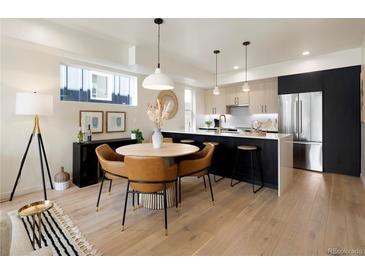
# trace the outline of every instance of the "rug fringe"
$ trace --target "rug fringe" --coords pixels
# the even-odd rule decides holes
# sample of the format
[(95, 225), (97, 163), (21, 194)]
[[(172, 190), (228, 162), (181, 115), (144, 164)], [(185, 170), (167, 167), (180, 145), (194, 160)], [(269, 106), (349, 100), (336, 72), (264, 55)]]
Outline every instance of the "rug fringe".
[(88, 256), (95, 256), (102, 255), (93, 245), (89, 243), (87, 239), (83, 236), (79, 229), (73, 222), (69, 216), (65, 214), (63, 209), (56, 203), (54, 201), (54, 205), (52, 209), (50, 209), (56, 216), (58, 221), (62, 224), (65, 229), (65, 234), (66, 232), (73, 241), (74, 241), (78, 248), (83, 254), (81, 255)]

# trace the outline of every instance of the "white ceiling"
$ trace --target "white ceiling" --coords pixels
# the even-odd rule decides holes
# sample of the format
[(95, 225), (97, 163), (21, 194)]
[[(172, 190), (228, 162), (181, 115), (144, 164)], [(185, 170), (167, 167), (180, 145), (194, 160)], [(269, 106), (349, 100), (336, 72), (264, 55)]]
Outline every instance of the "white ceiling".
[[(215, 68), (214, 49), (220, 49), (221, 53), (219, 57), (219, 73), (231, 72), (236, 65), (243, 69), (244, 59), (244, 50), (241, 42), (247, 40), (251, 41), (248, 51), (248, 67), (254, 67), (287, 61), (300, 58), (307, 58), (300, 54), (306, 50), (310, 51), (312, 56), (353, 48), (361, 47), (363, 38), (365, 34), (365, 19), (171, 19), (167, 18), (161, 28), (161, 61), (169, 56), (174, 56), (184, 60), (202, 71), (213, 72)], [(151, 54), (156, 55), (157, 29), (152, 19), (52, 19), (50, 21), (104, 37), (117, 38), (129, 44), (151, 49)]]

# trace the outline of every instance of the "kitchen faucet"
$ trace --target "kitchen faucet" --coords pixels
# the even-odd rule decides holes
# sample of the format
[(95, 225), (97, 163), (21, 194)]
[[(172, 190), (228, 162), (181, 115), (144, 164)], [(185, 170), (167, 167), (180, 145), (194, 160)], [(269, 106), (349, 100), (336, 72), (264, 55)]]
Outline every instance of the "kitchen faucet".
[(219, 117), (219, 126), (217, 130), (217, 133), (220, 134), (222, 133), (222, 124), (221, 117), (225, 118), (224, 119), (225, 124), (226, 122), (226, 116), (223, 114), (222, 113)]

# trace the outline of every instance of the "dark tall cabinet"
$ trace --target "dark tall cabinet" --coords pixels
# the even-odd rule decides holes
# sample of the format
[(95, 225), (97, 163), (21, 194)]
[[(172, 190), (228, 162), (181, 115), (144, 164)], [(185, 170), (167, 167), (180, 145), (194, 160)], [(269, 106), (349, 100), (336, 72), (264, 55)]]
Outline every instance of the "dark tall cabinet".
[(310, 92), (323, 91), (323, 71), (316, 71), (314, 72), (304, 73), (300, 74), (281, 76), (278, 79), (278, 95), (297, 93)]
[(341, 68), (300, 74), (284, 76), (278, 78), (278, 94), (285, 94), (318, 91), (323, 91), (323, 156), (323, 171), (355, 176), (360, 176), (361, 158), (361, 140), (360, 107), (360, 79), (361, 65)]
[(334, 172), (348, 175), (359, 176), (361, 167), (361, 145), (360, 102), (360, 77), (361, 67), (358, 66), (323, 71), (324, 102), (323, 117), (324, 130), (323, 131), (323, 146), (324, 170), (328, 172)]
[(79, 187), (83, 187), (95, 184), (99, 181), (101, 176), (101, 172), (95, 150), (96, 147), (102, 144), (107, 144), (114, 150), (119, 147), (122, 146), (136, 143), (136, 141), (129, 138), (119, 138), (121, 139), (116, 139), (98, 140), (89, 142), (81, 143), (73, 143), (73, 168), (72, 177), (73, 183)]

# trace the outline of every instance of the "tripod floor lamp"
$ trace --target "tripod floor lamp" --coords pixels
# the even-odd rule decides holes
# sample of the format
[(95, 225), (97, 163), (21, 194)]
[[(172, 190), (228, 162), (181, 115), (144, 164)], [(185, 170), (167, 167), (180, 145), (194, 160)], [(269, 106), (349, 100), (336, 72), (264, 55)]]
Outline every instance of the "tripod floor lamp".
[(34, 135), (37, 135), (42, 179), (43, 183), (43, 187), (44, 199), (47, 200), (47, 196), (45, 179), (44, 170), (43, 157), (46, 166), (50, 185), (53, 190), (53, 186), (51, 176), (44, 146), (39, 124), (39, 116), (44, 115), (51, 115), (53, 112), (53, 99), (52, 95), (40, 94), (35, 92), (29, 93), (22, 92), (16, 94), (16, 115), (34, 115), (34, 125), (33, 130), (31, 134), (24, 154), (22, 158), (19, 170), (11, 193), (10, 200), (12, 200), (17, 186), (19, 182), (22, 171), (28, 152), (30, 146)]

